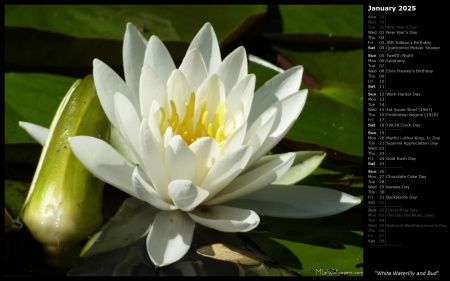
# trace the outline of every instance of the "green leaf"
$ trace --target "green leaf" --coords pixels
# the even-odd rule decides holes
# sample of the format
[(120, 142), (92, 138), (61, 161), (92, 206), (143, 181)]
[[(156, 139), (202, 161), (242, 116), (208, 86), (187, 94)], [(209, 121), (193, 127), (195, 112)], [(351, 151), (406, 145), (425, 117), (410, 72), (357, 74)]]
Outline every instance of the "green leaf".
[[(6, 207), (5, 209), (5, 233), (13, 232), (16, 231), (20, 230), (22, 226), (17, 217), (14, 220), (8, 211)], [(6, 256), (8, 255), (7, 253)], [(6, 252), (8, 252), (7, 250)]]
[(32, 180), (42, 150), (42, 146), (37, 143), (9, 143), (5, 145), (5, 163), (5, 178), (8, 179), (26, 182), (30, 183)]
[(358, 155), (362, 156), (363, 150), (363, 119), (361, 113), (339, 104), (323, 96), (314, 96), (310, 95), (307, 100), (306, 104), (299, 118), (286, 136), (287, 138), (320, 144), (350, 154)]
[(336, 269), (341, 272), (352, 272), (351, 276), (358, 276), (362, 273), (363, 251), (363, 238), (362, 234), (363, 224), (362, 212), (349, 211), (333, 216), (315, 219), (301, 220), (262, 217), (260, 226), (256, 230), (266, 227), (267, 231), (258, 232), (254, 231), (246, 234), (256, 242), (261, 249), (278, 262), (296, 271), (305, 276), (318, 276), (318, 270)]
[[(362, 156), (363, 150), (363, 118), (362, 51), (339, 52), (301, 53), (279, 50), (296, 63), (304, 66), (305, 71), (309, 71), (320, 85), (320, 90), (309, 86), (307, 100), (302, 112), (294, 125), (287, 134), (286, 138), (292, 141), (313, 143), (352, 155)], [(249, 64), (249, 73), (255, 73), (257, 80), (257, 88), (280, 72), (274, 69), (251, 60)], [(303, 83), (301, 88), (306, 88)]]
[[(126, 23), (133, 22), (143, 33), (144, 37), (148, 39), (153, 35), (158, 36), (165, 44), (176, 63), (180, 63), (186, 52), (188, 45), (201, 27), (207, 22), (211, 22), (219, 41), (224, 48), (250, 29), (266, 11), (266, 5), (112, 5), (8, 5), (5, 14), (5, 58), (7, 71), (22, 71), (33, 72), (44, 71), (79, 77), (83, 77), (92, 72), (92, 59), (97, 58), (106, 63), (120, 74), (122, 73), (122, 43), (125, 31)], [(178, 16), (184, 14), (191, 16)]]
[(5, 143), (22, 142), (29, 142), (34, 141), (23, 129), (19, 127), (18, 122), (23, 121), (31, 122), (45, 127), (49, 127), (58, 106), (70, 86), (74, 83), (76, 79), (68, 77), (58, 76), (39, 73), (28, 73), (24, 74), (16, 73), (5, 73)]
[(325, 187), (333, 189), (350, 194), (354, 196), (358, 197), (363, 201), (363, 178), (361, 175), (347, 174), (335, 171), (338, 169), (331, 170), (319, 167), (312, 174), (306, 178), (300, 183), (303, 185), (309, 185)]
[(13, 218), (18, 218), (24, 202), (25, 200), (30, 186), (29, 183), (19, 181), (11, 180), (6, 179), (4, 188), (5, 202), (5, 207)]
[[(94, 58), (98, 58), (106, 63), (115, 70), (121, 73), (123, 64), (122, 53), (122, 40), (91, 38), (79, 38), (64, 34), (57, 33), (25, 27), (5, 27), (5, 67), (8, 72), (14, 71), (19, 72), (46, 72), (61, 75), (79, 77), (84, 77), (92, 72), (92, 62)], [(32, 46), (28, 42), (33, 42)]]
[(364, 173), (364, 169), (363, 164), (364, 160), (362, 155), (360, 156), (344, 153), (326, 146), (308, 142), (297, 141), (285, 138), (280, 143), (276, 148), (277, 153), (280, 153), (290, 151), (306, 151), (304, 150), (322, 151), (326, 153), (327, 155), (323, 162), (322, 161), (321, 166), (336, 171), (343, 173), (350, 174), (356, 174), (360, 175)]
[(362, 38), (346, 37), (338, 37), (334, 36), (330, 37), (329, 35), (323, 34), (306, 35), (302, 34), (265, 34), (262, 36), (272, 44), (272, 45), (290, 50), (303, 52), (306, 51), (312, 51), (316, 52), (319, 51), (342, 50), (349, 50), (360, 49), (364, 47), (364, 42)]
[(280, 67), (280, 69), (276, 66), (260, 58), (252, 55), (249, 56), (250, 59), (248, 63), (248, 73), (253, 73), (256, 77), (256, 81), (255, 90), (259, 88), (266, 82), (278, 74), (282, 71), (283, 71)]
[(283, 27), (283, 33), (266, 33), (262, 36), (275, 46), (297, 51), (322, 51), (339, 50), (362, 49), (364, 44), (363, 37), (363, 5), (279, 5), (279, 10)]
[(235, 27), (247, 21), (252, 21), (252, 17), (258, 17), (265, 13), (266, 5), (8, 5), (5, 10), (5, 27), (27, 27), (84, 38), (97, 38), (123, 40), (126, 22), (132, 22), (143, 31), (143, 35), (148, 39), (151, 35), (155, 35), (164, 41), (181, 41), (190, 42), (202, 25), (206, 22), (211, 22), (220, 41), (236, 32)]
[(297, 53), (285, 50), (279, 50), (296, 64), (302, 65), (318, 84), (320, 88), (309, 88), (307, 101), (301, 115), (286, 137), (294, 140), (316, 143), (350, 154), (362, 156), (363, 152), (363, 65), (363, 51), (306, 53)]
[(363, 12), (363, 5), (279, 5), (281, 16), (283, 23), (283, 30), (285, 34), (293, 34), (297, 33), (312, 34), (324, 34), (334, 36), (344, 36), (363, 37), (363, 29), (364, 25)]
[(94, 234), (81, 251), (80, 255), (86, 257), (113, 250), (130, 244), (142, 237), (147, 233), (157, 211), (160, 211), (143, 201), (132, 197), (125, 200), (119, 209), (111, 219), (106, 223), (102, 227), (98, 232)]
[(311, 87), (310, 91), (311, 95), (323, 95), (345, 106), (362, 113), (363, 109), (363, 50), (340, 52), (336, 51), (324, 52), (306, 52), (308, 53), (295, 52), (279, 49), (280, 52), (296, 64), (303, 65), (308, 74), (317, 82), (320, 88)]
[(278, 5), (283, 28), (282, 33), (266, 33), (261, 35), (277, 52), (277, 61), (288, 68), (294, 65), (303, 65), (305, 71), (301, 88), (308, 88), (309, 92), (306, 104), (298, 120), (286, 136), (291, 141), (309, 143), (317, 145), (350, 155), (362, 156), (363, 150), (363, 53), (363, 5)]

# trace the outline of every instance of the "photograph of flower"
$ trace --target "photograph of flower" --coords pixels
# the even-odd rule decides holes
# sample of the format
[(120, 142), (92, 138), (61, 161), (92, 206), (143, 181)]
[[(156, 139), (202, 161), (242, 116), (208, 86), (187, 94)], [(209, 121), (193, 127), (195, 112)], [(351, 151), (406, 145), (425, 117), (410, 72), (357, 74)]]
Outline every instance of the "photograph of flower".
[(357, 5), (5, 5), (5, 214), (6, 276), (363, 276), (363, 174), (363, 6)]

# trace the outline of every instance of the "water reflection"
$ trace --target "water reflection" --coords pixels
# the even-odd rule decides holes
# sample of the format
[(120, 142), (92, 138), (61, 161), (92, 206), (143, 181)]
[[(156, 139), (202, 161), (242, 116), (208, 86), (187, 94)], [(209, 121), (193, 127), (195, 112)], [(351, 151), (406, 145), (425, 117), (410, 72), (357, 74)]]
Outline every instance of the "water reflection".
[(104, 253), (100, 254), (84, 259), (82, 266), (69, 270), (67, 276), (245, 276), (244, 270), (236, 264), (215, 260), (201, 256), (196, 253), (197, 248), (205, 244), (199, 236), (195, 235), (192, 245), (188, 253), (178, 262), (162, 268), (155, 268), (152, 264), (146, 253), (145, 244), (145, 237), (128, 246)]

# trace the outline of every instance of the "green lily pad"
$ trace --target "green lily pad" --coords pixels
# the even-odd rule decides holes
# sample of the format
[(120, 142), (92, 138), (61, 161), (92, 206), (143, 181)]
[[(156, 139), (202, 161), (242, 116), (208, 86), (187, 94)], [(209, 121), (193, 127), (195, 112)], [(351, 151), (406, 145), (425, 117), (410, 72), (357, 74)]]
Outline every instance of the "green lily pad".
[(25, 182), (10, 180), (5, 180), (4, 190), (5, 198), (5, 207), (8, 211), (12, 218), (18, 218), (24, 202), (28, 193), (29, 188), (30, 184)]
[(22, 228), (22, 224), (17, 220), (19, 219), (14, 219), (8, 211), (6, 207), (5, 208), (5, 233), (8, 233), (17, 231), (21, 229)]
[(299, 142), (307, 142), (321, 145), (346, 154), (357, 156), (362, 156), (363, 150), (363, 30), (363, 5), (278, 5), (283, 28), (282, 33), (266, 33), (262, 35), (283, 59), (284, 68), (296, 65), (303, 65), (305, 70), (302, 87), (310, 89), (305, 107), (298, 120), (287, 135), (288, 140)]
[[(122, 43), (127, 22), (133, 22), (142, 32), (144, 37), (148, 39), (152, 35), (158, 36), (166, 45), (175, 61), (180, 64), (189, 44), (201, 27), (207, 22), (211, 22), (214, 28), (219, 41), (223, 47), (229, 44), (244, 33), (262, 17), (266, 11), (265, 5), (110, 5), (8, 5), (5, 10), (5, 52), (6, 70), (11, 71), (22, 71), (33, 72), (44, 71), (79, 77), (84, 77), (92, 72), (92, 59), (97, 58), (105, 62), (119, 73), (122, 71)], [(178, 16), (182, 13), (192, 16)]]
[(330, 169), (319, 167), (312, 173), (306, 179), (302, 180), (301, 184), (308, 185), (328, 187), (334, 189), (351, 194), (355, 196), (362, 196), (363, 178), (361, 174), (345, 173), (340, 172), (335, 169)]
[(266, 5), (7, 5), (5, 11), (5, 26), (28, 27), (84, 38), (97, 38), (123, 40), (126, 22), (132, 22), (142, 30), (144, 35), (147, 39), (152, 35), (157, 35), (162, 41), (181, 41), (190, 42), (202, 25), (206, 22), (211, 22), (220, 41), (231, 35), (239, 25), (265, 13)]
[(42, 149), (41, 145), (37, 143), (6, 143), (5, 146), (5, 170), (4, 168), (5, 175), (5, 179), (28, 183), (28, 186), (31, 182), (34, 174), (39, 160)]
[(311, 88), (310, 92), (312, 96), (316, 94), (325, 96), (356, 111), (363, 112), (363, 50), (340, 52), (336, 51), (324, 52), (295, 52), (279, 49), (280, 52), (297, 64), (303, 65), (305, 69), (319, 85), (319, 88)]
[(363, 37), (363, 5), (278, 5), (283, 28), (282, 32), (276, 33), (268, 32), (263, 34), (263, 37), (275, 46), (300, 52), (307, 51), (351, 50), (354, 49), (362, 49), (364, 44)]
[[(328, 217), (304, 220), (285, 219), (266, 217), (261, 218), (261, 224), (256, 230), (260, 229), (264, 230), (260, 232), (254, 231), (246, 234), (255, 241), (262, 250), (281, 264), (288, 267), (304, 276), (321, 276), (326, 275), (329, 269), (341, 272), (347, 272), (349, 276), (361, 276), (363, 269), (362, 265), (363, 261), (363, 239), (362, 232), (364, 219), (361, 213), (352, 209), (344, 213)], [(325, 271), (325, 274), (320, 273)]]
[(29, 142), (34, 141), (18, 124), (19, 121), (25, 121), (46, 127), (49, 127), (57, 108), (67, 91), (76, 80), (74, 78), (37, 73), (5, 73), (5, 143), (20, 142)]
[(279, 50), (297, 64), (303, 65), (305, 69), (313, 78), (319, 84), (320, 88), (309, 88), (307, 101), (299, 118), (287, 136), (289, 139), (314, 143), (318, 143), (349, 154), (362, 156), (363, 152), (363, 76), (362, 51), (308, 53), (297, 53), (285, 50)]
[[(282, 50), (292, 55), (298, 65), (303, 65), (306, 71), (310, 71), (321, 85), (320, 89), (309, 87), (307, 100), (304, 108), (295, 124), (287, 134), (286, 138), (292, 141), (308, 142), (321, 145), (350, 155), (362, 156), (363, 150), (363, 107), (362, 64), (358, 64), (362, 59), (362, 51), (313, 53), (297, 53)], [(277, 71), (250, 60), (248, 72), (256, 74), (258, 87), (277, 74)], [(351, 60), (344, 65), (350, 69), (345, 69), (339, 63), (347, 60)], [(301, 88), (306, 88), (302, 84)]]
[(80, 254), (80, 256), (86, 257), (122, 247), (134, 242), (145, 235), (146, 235), (156, 213), (159, 211), (147, 203), (138, 199), (132, 197), (125, 200), (114, 216), (102, 226), (100, 230), (93, 235), (83, 248)]
[[(248, 63), (248, 73), (253, 73), (256, 77), (256, 81), (255, 90), (259, 88), (266, 82), (276, 75), (280, 73), (281, 69), (277, 71), (276, 69), (270, 68), (271, 67), (263, 64), (264, 63), (270, 63), (260, 58), (252, 56)], [(277, 66), (271, 65), (275, 67)]]
[(362, 38), (363, 34), (364, 19), (363, 18), (363, 5), (279, 5), (280, 12), (283, 22), (284, 34), (291, 34), (299, 33), (310, 34), (325, 34), (335, 36), (350, 36)]

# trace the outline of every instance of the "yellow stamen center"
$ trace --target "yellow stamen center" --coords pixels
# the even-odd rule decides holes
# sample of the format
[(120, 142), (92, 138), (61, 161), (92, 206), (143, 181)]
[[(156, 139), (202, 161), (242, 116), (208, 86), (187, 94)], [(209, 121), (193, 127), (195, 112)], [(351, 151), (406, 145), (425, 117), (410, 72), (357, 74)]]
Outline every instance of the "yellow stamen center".
[(220, 102), (210, 123), (208, 120), (208, 114), (206, 100), (202, 100), (201, 111), (196, 121), (195, 119), (195, 93), (191, 93), (189, 102), (185, 104), (186, 108), (186, 112), (182, 121), (180, 123), (180, 117), (177, 111), (176, 105), (174, 101), (170, 100), (171, 113), (166, 120), (166, 112), (164, 108), (160, 108), (161, 113), (160, 128), (162, 135), (168, 127), (171, 127), (174, 133), (180, 135), (188, 145), (189, 145), (198, 139), (204, 137), (211, 137), (216, 139), (221, 148), (229, 135), (225, 133), (225, 119), (227, 110), (226, 110), (224, 101)]

